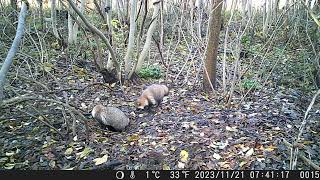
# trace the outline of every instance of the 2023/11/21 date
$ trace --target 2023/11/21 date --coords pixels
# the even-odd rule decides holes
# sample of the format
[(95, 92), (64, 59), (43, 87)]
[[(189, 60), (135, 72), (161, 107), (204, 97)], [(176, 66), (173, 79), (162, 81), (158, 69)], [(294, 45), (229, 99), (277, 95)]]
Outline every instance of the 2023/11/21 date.
[(194, 171), (194, 178), (197, 179), (214, 179), (218, 178), (225, 179), (223, 178), (230, 179), (228, 178), (243, 179), (244, 177), (244, 171), (239, 171), (233, 170), (227, 171), (229, 170), (223, 171), (216, 170), (212, 171)]

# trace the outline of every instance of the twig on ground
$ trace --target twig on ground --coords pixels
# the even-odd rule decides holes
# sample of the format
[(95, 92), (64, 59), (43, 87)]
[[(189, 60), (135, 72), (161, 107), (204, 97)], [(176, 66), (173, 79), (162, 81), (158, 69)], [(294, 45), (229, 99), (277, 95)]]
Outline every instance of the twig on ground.
[[(303, 155), (301, 154), (303, 153), (299, 153), (298, 155), (302, 160), (313, 168), (317, 170), (320, 170), (320, 166), (319, 166), (311, 161), (311, 160), (307, 158)], [(291, 149), (298, 146), (300, 145), (293, 145), (289, 143), (289, 142), (284, 139), (283, 140), (284, 145), (285, 145), (289, 148)]]

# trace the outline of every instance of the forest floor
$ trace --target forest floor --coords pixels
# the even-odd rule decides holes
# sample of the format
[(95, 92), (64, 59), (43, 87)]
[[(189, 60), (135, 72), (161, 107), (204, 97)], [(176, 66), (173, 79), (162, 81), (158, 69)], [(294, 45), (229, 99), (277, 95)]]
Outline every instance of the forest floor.
[[(120, 108), (130, 119), (130, 124), (124, 132), (114, 132), (100, 129), (97, 122), (88, 115), (89, 133), (89, 138), (86, 142), (85, 128), (80, 120), (76, 122), (76, 130), (77, 136), (73, 138), (70, 128), (72, 123), (69, 114), (64, 117), (61, 113), (61, 107), (56, 104), (39, 102), (34, 101), (18, 104), (6, 109), (0, 109), (0, 169), (92, 169), (103, 168), (126, 169), (283, 169), (289, 169), (290, 159), (290, 147), (284, 144), (284, 140), (292, 144), (298, 135), (300, 126), (313, 95), (309, 90), (308, 94), (296, 87), (298, 80), (305, 78), (299, 69), (292, 80), (282, 84), (283, 80), (287, 81), (285, 76), (293, 72), (288, 64), (291, 57), (285, 58), (281, 56), (283, 51), (275, 48), (270, 50), (272, 55), (280, 55), (273, 59), (267, 58), (265, 69), (269, 73), (268, 68), (273, 70), (270, 78), (264, 85), (250, 92), (243, 99), (244, 91), (236, 89), (233, 95), (230, 107), (226, 107), (226, 100), (219, 83), (216, 92), (209, 94), (203, 92), (201, 86), (201, 76), (199, 54), (189, 56), (186, 49), (176, 48), (177, 54), (169, 55), (174, 59), (166, 78), (158, 80), (142, 80), (136, 85), (123, 85), (123, 92), (119, 85), (104, 85), (101, 75), (97, 73), (94, 67), (92, 58), (82, 57), (68, 58), (67, 52), (56, 51), (49, 44), (48, 51), (37, 54), (36, 49), (27, 49), (17, 54), (18, 61), (14, 63), (12, 69), (16, 69), (9, 78), (12, 91), (18, 94), (31, 93), (51, 98), (53, 94), (64, 101), (68, 98), (68, 103), (85, 113), (89, 114), (94, 106), (99, 103)], [(302, 134), (300, 152), (315, 163), (320, 165), (320, 136), (319, 105), (318, 100), (310, 112), (310, 117)], [(148, 85), (155, 82), (167, 84), (171, 91), (159, 107), (144, 111), (137, 111), (134, 106), (134, 102), (141, 92), (144, 85)], [(33, 82), (24, 81), (22, 77), (26, 75), (33, 71), (33, 78), (47, 86), (54, 93), (49, 93)], [(298, 159), (298, 169), (310, 169), (310, 165)], [(38, 55), (47, 55), (45, 63), (36, 62)], [(46, 125), (44, 120), (59, 130), (63, 137)], [(255, 74), (255, 65), (262, 63), (258, 58), (256, 64), (247, 64)], [(219, 60), (218, 65), (218, 79), (221, 80), (221, 69)], [(77, 47), (76, 51), (80, 54), (87, 48)], [(9, 41), (2, 47), (9, 49)], [(69, 121), (68, 125), (63, 122), (66, 117)], [(304, 61), (297, 67), (304, 68)], [(300, 62), (291, 60), (294, 65)], [(35, 108), (42, 112), (38, 115)], [(25, 46), (34, 45), (26, 42)], [(149, 54), (157, 54), (156, 50)], [(0, 56), (5, 57), (5, 52)], [(229, 69), (234, 69), (231, 64)], [(158, 57), (149, 59), (161, 59)]]
[[(307, 95), (300, 91), (282, 86), (274, 87), (262, 87), (252, 92), (240, 103), (241, 97), (237, 92), (233, 97), (231, 106), (227, 108), (221, 92), (209, 94), (202, 92), (201, 88), (191, 83), (183, 84), (185, 78), (182, 74), (177, 79), (165, 82), (170, 88), (170, 92), (159, 107), (144, 111), (137, 111), (134, 106), (134, 102), (141, 92), (143, 85), (162, 81), (156, 80), (142, 80), (139, 85), (123, 86), (124, 94), (117, 85), (101, 85), (89, 86), (82, 90), (66, 91), (69, 99), (69, 103), (87, 113), (98, 103), (119, 107), (130, 119), (130, 124), (124, 132), (113, 132), (100, 129), (97, 122), (88, 117), (90, 130), (89, 141), (85, 141), (84, 127), (78, 121), (77, 138), (66, 135), (63, 139), (58, 134), (36, 118), (26, 116), (22, 117), (14, 116), (18, 109), (24, 109), (23, 105), (18, 105), (7, 110), (0, 117), (0, 144), (2, 144), (0, 164), (2, 169), (87, 169), (104, 168), (125, 169), (288, 169), (290, 161), (290, 148), (284, 144), (283, 139), (292, 143), (296, 138), (307, 107), (312, 99), (312, 95)], [(102, 82), (101, 76), (93, 71), (92, 66), (83, 68), (87, 70), (85, 78), (79, 78), (62, 58), (55, 64), (54, 73), (63, 88), (75, 87), (80, 88), (98, 82)], [(320, 129), (318, 112), (311, 111), (313, 117), (308, 120), (307, 128), (302, 135), (303, 148), (299, 151), (318, 165), (320, 161)], [(50, 122), (65, 135), (66, 128), (61, 115), (55, 115), (55, 120)], [(61, 109), (55, 105), (41, 107), (41, 103), (34, 106), (43, 109), (47, 108), (51, 112), (57, 112)], [(298, 168), (305, 169), (310, 169), (309, 165), (298, 159)], [(58, 92), (58, 96), (63, 97), (62, 92)], [(43, 77), (42, 81), (45, 81), (49, 77)], [(56, 87), (56, 83), (52, 82), (52, 87)]]

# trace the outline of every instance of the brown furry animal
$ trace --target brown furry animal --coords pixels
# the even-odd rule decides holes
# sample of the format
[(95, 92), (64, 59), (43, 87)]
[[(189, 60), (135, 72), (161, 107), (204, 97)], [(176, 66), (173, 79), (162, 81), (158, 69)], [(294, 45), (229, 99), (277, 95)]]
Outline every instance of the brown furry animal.
[(129, 123), (129, 118), (119, 109), (115, 107), (106, 107), (102, 105), (96, 105), (93, 109), (91, 113), (94, 119), (96, 119), (100, 124), (102, 128), (108, 127), (109, 130), (116, 131), (123, 131), (125, 128)]
[(146, 107), (151, 105), (158, 106), (161, 101), (163, 100), (164, 96), (168, 95), (169, 91), (168, 87), (165, 85), (157, 84), (153, 84), (144, 89), (142, 93), (142, 94), (136, 101), (136, 107), (139, 109), (143, 109)]

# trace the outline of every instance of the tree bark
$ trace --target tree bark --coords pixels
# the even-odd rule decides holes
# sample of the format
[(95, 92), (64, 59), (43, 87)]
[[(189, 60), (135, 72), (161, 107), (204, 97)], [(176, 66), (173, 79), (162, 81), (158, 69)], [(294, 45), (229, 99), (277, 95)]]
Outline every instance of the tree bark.
[(73, 33), (74, 35), (73, 26), (73, 21), (72, 17), (70, 13), (74, 11), (73, 10), (71, 6), (70, 5), (69, 3), (68, 20), (68, 44), (72, 44), (73, 42), (73, 36), (74, 38)]
[(0, 100), (1, 102), (4, 98), (4, 83), (5, 85), (6, 76), (13, 61), (13, 59), (15, 55), (18, 50), (20, 43), (24, 33), (25, 21), (26, 23), (27, 9), (28, 9), (27, 5), (23, 0), (22, 4), (21, 9), (18, 20), (18, 24), (16, 34), (13, 42), (11, 47), (3, 64), (0, 71)]
[(215, 0), (212, 6), (210, 14), (209, 23), (209, 38), (208, 40), (206, 53), (205, 60), (205, 65), (203, 75), (203, 89), (208, 92), (211, 90), (213, 91), (216, 86), (216, 68), (217, 54), (219, 42), (219, 38), (221, 23), (221, 12), (222, 8), (223, 0)]
[[(112, 21), (112, 10), (113, 12), (112, 4), (112, 0), (106, 0), (105, 11), (107, 21), (108, 29), (108, 33), (109, 39), (111, 46), (113, 43), (113, 36), (112, 38), (113, 29), (111, 21)], [(111, 71), (114, 66), (112, 59), (111, 61), (111, 57), (109, 54), (107, 64), (107, 69)]]
[(58, 38), (60, 41), (60, 39), (57, 28), (56, 13), (56, 0), (51, 0), (51, 18), (53, 33), (57, 40)]
[(201, 38), (201, 31), (202, 27), (201, 29), (202, 18), (203, 8), (203, 4), (202, 0), (198, 0), (197, 15), (197, 32), (198, 38)]
[(134, 36), (136, 29), (136, 22), (135, 20), (136, 14), (137, 0), (131, 0), (130, 11), (130, 26), (129, 37), (127, 49), (127, 53), (126, 53), (124, 61), (125, 63), (125, 71), (126, 77), (127, 77), (130, 71), (130, 69), (132, 65), (132, 56), (134, 49)]
[(43, 0), (37, 0), (39, 7), (40, 20), (41, 24), (41, 29), (44, 30), (44, 23), (43, 8)]
[(152, 36), (155, 30), (157, 24), (157, 20), (156, 19), (159, 13), (160, 7), (160, 1), (155, 0), (153, 3), (154, 11), (153, 10), (152, 20), (151, 24), (147, 32), (146, 42), (145, 43), (142, 52), (140, 54), (137, 65), (135, 71), (136, 72), (140, 71), (144, 63), (144, 59), (145, 60), (150, 49), (151, 44)]
[[(70, 35), (74, 36), (72, 38), (72, 42), (76, 43), (77, 41), (78, 30), (79, 26), (77, 22), (74, 22), (73, 29), (73, 34)], [(83, 15), (84, 13), (86, 2), (86, 0), (81, 0), (80, 7), (80, 11)], [(77, 20), (79, 21), (80, 19), (78, 16)]]

